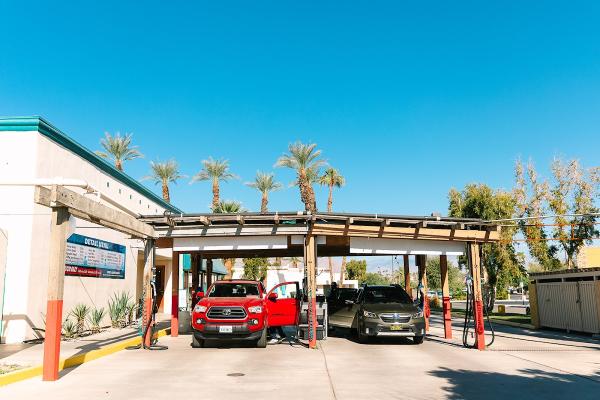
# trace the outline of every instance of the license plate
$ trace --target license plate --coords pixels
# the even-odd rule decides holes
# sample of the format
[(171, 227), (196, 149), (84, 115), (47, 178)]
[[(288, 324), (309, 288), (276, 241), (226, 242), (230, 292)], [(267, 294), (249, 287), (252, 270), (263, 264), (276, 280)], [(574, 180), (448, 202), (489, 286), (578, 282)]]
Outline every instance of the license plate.
[(394, 331), (403, 330), (403, 327), (400, 325), (391, 325), (390, 328), (391, 331)]
[(233, 331), (232, 326), (219, 326), (219, 333), (232, 333)]

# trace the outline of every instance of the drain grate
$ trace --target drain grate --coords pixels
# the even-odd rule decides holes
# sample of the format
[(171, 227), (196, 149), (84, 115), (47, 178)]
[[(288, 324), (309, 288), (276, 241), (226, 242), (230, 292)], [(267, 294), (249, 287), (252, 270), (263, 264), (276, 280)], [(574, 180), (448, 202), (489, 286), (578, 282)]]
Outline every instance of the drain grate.
[(236, 373), (231, 373), (227, 374), (227, 376), (234, 377), (238, 377), (245, 376), (245, 374), (244, 373), (234, 372)]

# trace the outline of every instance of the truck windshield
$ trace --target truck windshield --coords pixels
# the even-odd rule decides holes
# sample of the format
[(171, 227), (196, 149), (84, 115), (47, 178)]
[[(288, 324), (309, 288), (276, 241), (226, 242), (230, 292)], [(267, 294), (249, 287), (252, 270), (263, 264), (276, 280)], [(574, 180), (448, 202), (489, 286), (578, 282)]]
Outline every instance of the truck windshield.
[(402, 303), (411, 304), (412, 300), (409, 296), (404, 289), (398, 286), (384, 286), (380, 287), (366, 287), (364, 294), (364, 303)]
[(214, 285), (208, 295), (208, 297), (259, 297), (259, 292), (258, 285), (251, 283), (219, 283)]

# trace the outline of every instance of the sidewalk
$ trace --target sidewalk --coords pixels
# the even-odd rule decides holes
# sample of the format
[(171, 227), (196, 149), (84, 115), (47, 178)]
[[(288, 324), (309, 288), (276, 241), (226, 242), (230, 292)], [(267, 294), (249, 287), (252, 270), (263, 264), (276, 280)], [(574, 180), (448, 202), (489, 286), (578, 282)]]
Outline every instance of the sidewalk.
[[(139, 337), (139, 331), (137, 327), (128, 327), (122, 329), (112, 328), (108, 328), (100, 333), (71, 340), (65, 340), (61, 341), (60, 359), (65, 360), (84, 355), (92, 351), (101, 349), (114, 344)], [(16, 365), (21, 369), (41, 366), (43, 361), (44, 342), (36, 344), (0, 344), (0, 365)], [(170, 327), (170, 315), (165, 314), (157, 315), (157, 330), (164, 329)]]

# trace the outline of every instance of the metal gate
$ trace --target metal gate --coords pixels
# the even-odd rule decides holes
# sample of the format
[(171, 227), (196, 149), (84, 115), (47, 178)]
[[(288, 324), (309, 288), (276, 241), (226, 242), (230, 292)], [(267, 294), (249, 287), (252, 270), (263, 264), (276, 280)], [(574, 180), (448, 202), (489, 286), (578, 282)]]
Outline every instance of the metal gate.
[(539, 311), (540, 326), (591, 333), (600, 333), (599, 301), (600, 297), (600, 281), (574, 281), (569, 282), (561, 282), (537, 283), (537, 296)]

